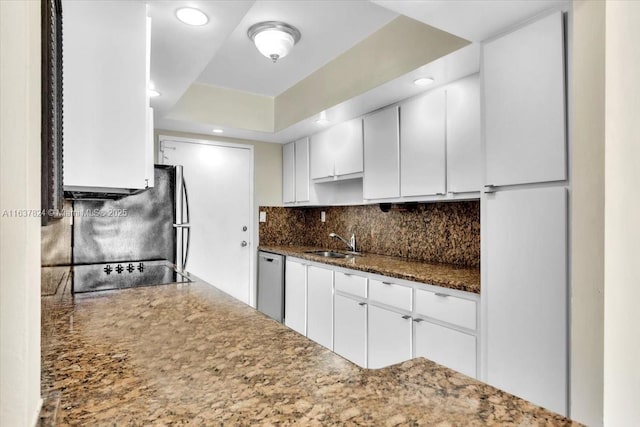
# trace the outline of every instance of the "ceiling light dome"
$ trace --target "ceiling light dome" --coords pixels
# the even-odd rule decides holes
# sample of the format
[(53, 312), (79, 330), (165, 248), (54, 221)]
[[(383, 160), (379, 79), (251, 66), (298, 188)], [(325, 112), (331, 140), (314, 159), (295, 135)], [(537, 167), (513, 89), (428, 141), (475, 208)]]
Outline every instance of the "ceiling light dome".
[(190, 7), (179, 8), (176, 12), (176, 17), (182, 22), (189, 25), (196, 26), (200, 26), (205, 25), (208, 21), (208, 17), (205, 13), (198, 9)]
[(253, 41), (260, 53), (269, 58), (274, 62), (288, 55), (292, 48), (301, 39), (301, 32), (294, 27), (285, 23), (277, 21), (268, 21), (259, 23), (250, 27), (247, 33), (248, 37)]

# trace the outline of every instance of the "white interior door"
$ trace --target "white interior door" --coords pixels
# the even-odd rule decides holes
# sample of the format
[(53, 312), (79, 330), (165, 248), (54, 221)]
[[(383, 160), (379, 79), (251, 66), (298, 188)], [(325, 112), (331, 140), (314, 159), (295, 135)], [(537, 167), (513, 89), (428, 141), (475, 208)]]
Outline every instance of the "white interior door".
[(252, 147), (248, 146), (180, 140), (163, 140), (161, 144), (163, 164), (182, 165), (188, 196), (191, 239), (186, 270), (234, 297), (248, 304), (251, 299), (251, 281), (252, 273), (251, 256), (253, 252), (252, 209), (253, 156)]

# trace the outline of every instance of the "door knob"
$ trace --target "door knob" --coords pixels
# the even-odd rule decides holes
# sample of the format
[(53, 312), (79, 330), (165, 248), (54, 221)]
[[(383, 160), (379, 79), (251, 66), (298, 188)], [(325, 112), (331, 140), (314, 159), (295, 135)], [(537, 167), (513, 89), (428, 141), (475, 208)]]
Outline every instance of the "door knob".
[(242, 247), (245, 247), (249, 244), (245, 241), (242, 241), (241, 244)]
[(248, 226), (244, 226), (241, 228), (243, 229), (241, 230), (246, 232), (248, 228), (246, 227)]

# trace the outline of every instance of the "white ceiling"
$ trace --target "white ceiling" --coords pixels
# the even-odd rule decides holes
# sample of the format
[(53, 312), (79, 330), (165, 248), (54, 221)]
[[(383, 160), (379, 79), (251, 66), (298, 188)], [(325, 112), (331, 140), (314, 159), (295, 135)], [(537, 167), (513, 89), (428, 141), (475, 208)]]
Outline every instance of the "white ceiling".
[(450, 33), (474, 42), (481, 42), (509, 28), (546, 10), (556, 7), (562, 7), (570, 2), (566, 0), (430, 0), (426, 1), (404, 0), (371, 0), (372, 2), (389, 9)]
[[(279, 132), (271, 133), (225, 128), (223, 136), (269, 142), (284, 143), (290, 142), (304, 136), (311, 135), (337, 123), (361, 116), (372, 111), (410, 97), (418, 95), (479, 71), (480, 44), (473, 43), (396, 79), (390, 81), (371, 90), (326, 110), (326, 116), (330, 123), (321, 126), (315, 122), (315, 116), (297, 123)], [(204, 134), (211, 134), (212, 125), (167, 119), (160, 119), (157, 128)], [(416, 86), (413, 82), (417, 77), (431, 76), (435, 80), (434, 84), (427, 87)]]
[[(243, 91), (274, 96), (281, 93), (341, 54), (401, 14), (474, 42), (483, 41), (507, 30), (547, 10), (570, 7), (570, 0), (423, 0), (419, 1), (391, 0), (338, 0), (176, 1), (150, 1), (150, 15), (153, 19), (152, 38), (151, 77), (162, 96), (151, 100), (155, 111), (156, 128), (210, 134), (216, 123), (196, 123), (164, 119), (166, 115), (194, 81)], [(414, 76), (421, 73), (418, 69), (326, 111), (333, 123), (363, 114), (425, 90), (411, 84)], [(274, 64), (258, 52), (246, 35), (249, 25), (265, 20), (281, 20), (298, 27), (302, 33), (302, 39), (289, 55)], [(436, 74), (437, 85), (479, 71), (479, 45), (476, 43), (424, 67)], [(225, 128), (224, 136), (284, 143), (321, 130), (311, 118), (276, 133), (267, 133)], [(175, 9), (185, 5), (196, 7), (208, 14), (210, 22), (202, 27), (188, 27), (175, 19)]]
[[(391, 21), (397, 14), (389, 10), (366, 1), (358, 0), (272, 1), (260, 0), (255, 2), (200, 76), (198, 82), (254, 93), (272, 96), (278, 95)], [(255, 23), (272, 20), (283, 21), (299, 29), (302, 35), (301, 39), (288, 56), (275, 63), (260, 54), (247, 35), (248, 28)]]
[[(152, 19), (151, 62), (151, 79), (161, 96), (152, 99), (151, 104), (154, 109), (156, 121), (170, 110), (207, 65), (217, 51), (222, 46), (229, 35), (238, 25), (254, 2), (238, 0), (226, 1), (172, 1), (149, 1), (149, 15)], [(208, 24), (200, 27), (189, 26), (177, 20), (174, 13), (177, 9), (185, 6), (197, 7), (206, 13), (210, 20)]]

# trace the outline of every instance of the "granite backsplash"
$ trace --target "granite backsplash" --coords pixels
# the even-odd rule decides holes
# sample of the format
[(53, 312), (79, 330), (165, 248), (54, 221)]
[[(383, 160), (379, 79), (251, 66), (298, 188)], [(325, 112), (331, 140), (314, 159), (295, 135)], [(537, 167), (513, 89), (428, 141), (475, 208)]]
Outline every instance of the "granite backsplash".
[[(329, 233), (334, 232), (348, 239), (355, 232), (359, 251), (426, 261), (460, 265), (470, 267), (480, 267), (480, 207), (478, 201), (427, 203), (394, 205), (386, 213), (377, 205), (370, 205), (312, 208), (260, 207), (260, 211), (266, 212), (267, 222), (259, 224), (259, 233), (260, 245), (269, 246), (310, 246), (343, 250), (345, 246), (341, 241), (329, 238)], [(326, 212), (326, 222), (321, 222), (321, 211)]]

